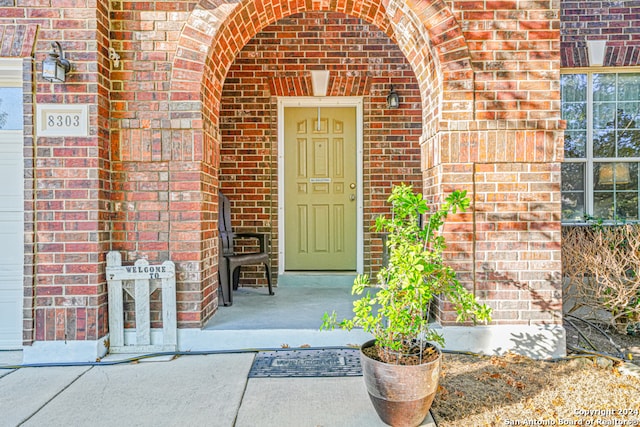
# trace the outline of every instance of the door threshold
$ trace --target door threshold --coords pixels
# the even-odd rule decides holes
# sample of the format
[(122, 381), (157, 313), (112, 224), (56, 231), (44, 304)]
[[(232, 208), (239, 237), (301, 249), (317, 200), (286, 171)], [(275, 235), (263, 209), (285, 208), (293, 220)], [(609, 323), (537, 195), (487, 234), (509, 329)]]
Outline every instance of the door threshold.
[(278, 276), (278, 286), (293, 287), (302, 287), (306, 286), (321, 287), (350, 287), (352, 286), (357, 274), (355, 271), (351, 272), (347, 271), (288, 271)]
[(287, 270), (279, 275), (321, 275), (319, 276), (330, 275), (336, 276), (345, 275), (355, 275), (357, 274), (355, 270)]

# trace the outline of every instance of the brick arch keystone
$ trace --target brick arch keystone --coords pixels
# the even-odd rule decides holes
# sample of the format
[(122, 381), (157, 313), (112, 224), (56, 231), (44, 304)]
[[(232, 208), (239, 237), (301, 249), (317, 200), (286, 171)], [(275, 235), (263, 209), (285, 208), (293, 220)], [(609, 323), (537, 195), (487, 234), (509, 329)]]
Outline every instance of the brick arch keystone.
[(472, 120), (474, 103), (473, 78), (470, 53), (463, 32), (444, 0), (375, 0), (368, 2), (341, 0), (202, 0), (192, 12), (182, 32), (172, 67), (170, 100), (174, 101), (170, 107), (171, 118), (180, 118), (185, 109), (177, 102), (190, 101), (199, 106), (197, 113), (204, 112), (210, 127), (204, 131), (217, 140), (219, 105), (225, 76), (235, 57), (245, 44), (265, 27), (286, 16), (307, 11), (334, 11), (357, 17), (377, 26), (396, 42), (412, 66), (419, 83), (422, 97), (424, 138), (436, 133), (439, 120)]

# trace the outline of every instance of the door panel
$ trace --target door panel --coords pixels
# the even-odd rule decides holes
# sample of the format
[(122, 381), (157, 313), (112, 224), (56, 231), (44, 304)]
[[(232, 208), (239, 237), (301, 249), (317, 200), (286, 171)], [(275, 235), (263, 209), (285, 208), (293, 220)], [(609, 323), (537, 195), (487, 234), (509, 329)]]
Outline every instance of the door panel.
[(337, 270), (352, 271), (356, 269), (357, 226), (356, 179), (356, 107), (321, 107), (319, 121), (317, 108), (284, 108), (285, 136), (285, 180), (285, 270)]

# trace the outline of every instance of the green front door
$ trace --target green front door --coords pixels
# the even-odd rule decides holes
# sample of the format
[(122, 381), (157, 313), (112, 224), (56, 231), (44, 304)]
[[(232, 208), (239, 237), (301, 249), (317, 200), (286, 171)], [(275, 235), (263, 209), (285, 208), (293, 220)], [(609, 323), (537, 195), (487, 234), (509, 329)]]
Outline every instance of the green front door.
[(356, 118), (356, 107), (291, 108), (287, 107), (284, 111), (285, 130), (284, 134), (285, 194), (285, 271), (309, 271), (328, 270), (355, 271), (357, 255), (357, 225)]

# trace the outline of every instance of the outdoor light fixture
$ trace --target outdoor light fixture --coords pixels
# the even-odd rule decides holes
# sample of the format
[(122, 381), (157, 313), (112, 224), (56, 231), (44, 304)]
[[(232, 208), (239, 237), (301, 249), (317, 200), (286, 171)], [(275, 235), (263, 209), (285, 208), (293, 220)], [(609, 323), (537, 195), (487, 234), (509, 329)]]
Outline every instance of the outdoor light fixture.
[(47, 80), (53, 83), (57, 82), (64, 83), (66, 74), (70, 70), (71, 66), (70, 62), (64, 57), (64, 53), (59, 42), (53, 41), (51, 44), (51, 50), (47, 55), (42, 64), (42, 77)]
[(390, 108), (394, 109), (399, 107), (400, 99), (399, 101), (399, 96), (392, 85), (389, 93), (387, 97), (387, 104), (388, 108)]
[(626, 163), (605, 163), (600, 166), (599, 170), (599, 174), (598, 178), (601, 185), (614, 185), (614, 176), (615, 178), (615, 183), (619, 185), (626, 184), (630, 184), (630, 174), (629, 165)]

